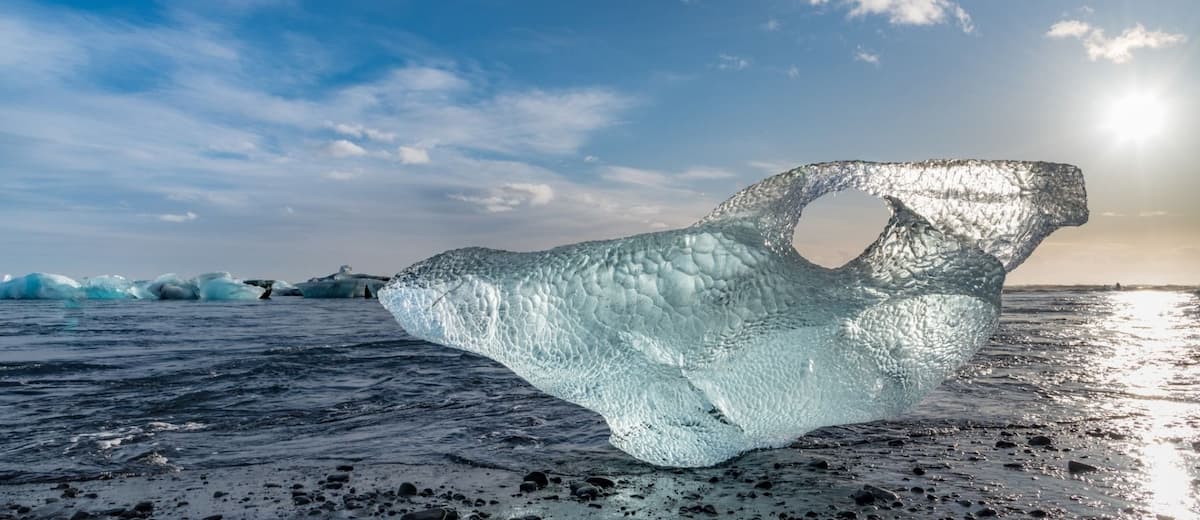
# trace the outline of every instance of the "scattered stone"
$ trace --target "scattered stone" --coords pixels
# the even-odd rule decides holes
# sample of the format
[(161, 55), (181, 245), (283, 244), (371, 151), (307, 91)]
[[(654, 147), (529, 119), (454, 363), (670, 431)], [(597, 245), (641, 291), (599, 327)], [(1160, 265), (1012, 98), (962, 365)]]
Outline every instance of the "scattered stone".
[(1029, 438), (1028, 443), (1031, 446), (1047, 446), (1052, 445), (1053, 441), (1050, 437), (1042, 435), (1038, 435)]
[(1072, 460), (1068, 462), (1068, 471), (1072, 474), (1084, 473), (1097, 471), (1099, 468), (1088, 464)]
[(828, 461), (821, 459), (817, 459), (808, 463), (809, 467), (817, 469), (825, 470), (829, 469), (829, 465)]
[(215, 514), (213, 515), (207, 516), (202, 519), (203, 520), (223, 520), (223, 515), (219, 514)]
[(584, 483), (572, 483), (571, 486), (572, 495), (582, 499), (589, 500), (595, 498), (601, 494), (600, 489), (590, 484)]
[(899, 496), (892, 491), (868, 484), (863, 486), (862, 490), (872, 495), (876, 499), (886, 502), (893, 502), (899, 500)]
[(592, 476), (585, 479), (585, 482), (594, 486), (605, 489), (614, 487), (615, 483), (611, 480), (607, 478), (603, 477)]
[(1038, 518), (1044, 518), (1048, 516), (1048, 514), (1045, 510), (1035, 509), (1029, 513), (1031, 517)]
[(867, 491), (861, 489), (854, 492), (851, 496), (857, 505), (867, 505), (873, 503), (875, 499), (874, 495)]
[(345, 483), (349, 482), (350, 475), (343, 473), (337, 473), (326, 476), (326, 481), (329, 483)]
[(983, 508), (975, 513), (977, 517), (993, 517), (997, 515), (997, 510), (990, 508)]
[(753, 486), (757, 489), (769, 490), (773, 488), (773, 483), (769, 480), (763, 480), (758, 482)]
[(536, 483), (531, 481), (525, 481), (520, 484), (519, 489), (522, 493), (528, 493), (536, 491), (539, 489)]
[(527, 474), (522, 480), (525, 481), (534, 482), (538, 488), (542, 488), (546, 487), (549, 483), (548, 479), (545, 473), (538, 471), (534, 471)]
[(147, 514), (153, 512), (154, 506), (152, 502), (148, 501), (144, 501), (138, 503), (134, 506), (133, 511), (140, 513)]
[(221, 491), (217, 491), (213, 493), (213, 498), (221, 498), (226, 496), (229, 494), (226, 492)]
[(93, 517), (93, 515), (87, 511), (79, 510), (74, 513), (70, 518), (70, 520), (83, 520), (88, 519)]
[(1000, 440), (995, 443), (995, 447), (1001, 449), (1007, 449), (1014, 448), (1018, 445), (1013, 442), (1005, 440)]
[(354, 466), (350, 465), (340, 465), (336, 467), (336, 470), (340, 472), (350, 472), (354, 470)]
[(912, 473), (915, 475), (921, 476), (926, 474), (926, 470), (922, 467), (920, 466), (916, 466), (912, 469)]
[(457, 520), (459, 516), (456, 510), (448, 508), (435, 508), (426, 510), (408, 513), (400, 517), (401, 520)]
[(413, 496), (417, 495), (418, 491), (415, 485), (409, 482), (403, 482), (399, 487), (398, 491), (398, 495), (403, 496)]

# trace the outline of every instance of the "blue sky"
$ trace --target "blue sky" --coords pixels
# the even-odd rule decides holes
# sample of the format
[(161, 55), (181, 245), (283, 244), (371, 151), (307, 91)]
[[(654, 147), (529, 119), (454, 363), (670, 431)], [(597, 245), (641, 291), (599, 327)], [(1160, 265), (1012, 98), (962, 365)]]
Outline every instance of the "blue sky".
[[(929, 0), (562, 2), (257, 2), (2, 3), (0, 13), (0, 273), (43, 271), (79, 276), (113, 273), (134, 277), (227, 270), (246, 277), (308, 278), (350, 263), (359, 271), (389, 274), (443, 249), (473, 245), (523, 250), (687, 225), (743, 186), (799, 164), (839, 159), (914, 160), (936, 157), (1036, 159), (1078, 164), (1086, 173), (1093, 217), (1087, 227), (1058, 232), (1009, 280), (1018, 283), (1200, 283), (1200, 177), (1197, 164), (1200, 10), (1191, 2), (1001, 2)], [(803, 253), (828, 264), (857, 253), (883, 224), (882, 202), (848, 194), (805, 215)], [(1147, 97), (1165, 114), (1159, 131), (1133, 138), (1103, 127), (1113, 105), (1132, 95)]]

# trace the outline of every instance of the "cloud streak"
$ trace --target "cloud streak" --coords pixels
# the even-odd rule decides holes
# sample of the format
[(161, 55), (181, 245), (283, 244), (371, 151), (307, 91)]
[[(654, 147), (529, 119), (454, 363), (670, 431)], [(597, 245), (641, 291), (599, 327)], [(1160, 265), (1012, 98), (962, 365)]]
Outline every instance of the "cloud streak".
[(1124, 30), (1119, 36), (1108, 38), (1103, 29), (1095, 27), (1086, 22), (1077, 20), (1062, 20), (1052, 25), (1045, 34), (1046, 38), (1059, 39), (1074, 38), (1080, 40), (1086, 51), (1090, 61), (1104, 59), (1116, 64), (1124, 64), (1133, 60), (1133, 51), (1140, 49), (1158, 49), (1170, 47), (1184, 43), (1187, 39), (1185, 35), (1156, 30), (1148, 30), (1140, 23)]

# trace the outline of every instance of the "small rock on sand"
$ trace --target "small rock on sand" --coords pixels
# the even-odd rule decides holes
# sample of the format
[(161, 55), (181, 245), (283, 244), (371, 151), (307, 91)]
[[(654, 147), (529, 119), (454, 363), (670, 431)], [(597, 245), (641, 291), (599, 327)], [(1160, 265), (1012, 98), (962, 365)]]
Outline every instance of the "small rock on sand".
[(538, 488), (543, 488), (547, 486), (549, 482), (545, 473), (540, 471), (533, 471), (524, 476), (523, 481), (534, 482)]
[(1072, 460), (1068, 462), (1068, 471), (1073, 474), (1092, 472), (1098, 470), (1098, 468), (1089, 464), (1088, 464)]
[(456, 510), (448, 508), (435, 508), (421, 511), (408, 513), (402, 516), (400, 520), (457, 520), (459, 516)]

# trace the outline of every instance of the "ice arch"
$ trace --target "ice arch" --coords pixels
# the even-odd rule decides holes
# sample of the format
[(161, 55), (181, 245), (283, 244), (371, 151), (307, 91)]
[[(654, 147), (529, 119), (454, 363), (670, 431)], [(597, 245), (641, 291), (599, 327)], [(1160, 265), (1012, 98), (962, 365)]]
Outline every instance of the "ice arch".
[[(708, 466), (754, 448), (784, 446), (812, 428), (891, 417), (916, 403), (981, 346), (997, 323), (1003, 279), (1055, 228), (1086, 223), (1088, 215), (1082, 173), (1072, 165), (1039, 162), (952, 160), (911, 163), (832, 162), (802, 166), (769, 178), (739, 192), (691, 227), (612, 240), (580, 243), (528, 254), (471, 247), (443, 253), (402, 270), (379, 294), (380, 301), (411, 335), (494, 358), (545, 392), (592, 409), (607, 418), (614, 445), (640, 459), (664, 466)], [(861, 256), (837, 270), (806, 262), (790, 245), (791, 234), (806, 204), (825, 194), (852, 188), (887, 199), (893, 214), (881, 235)]]

